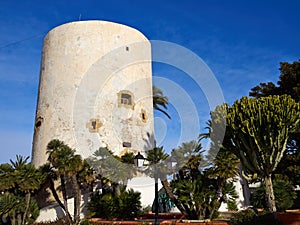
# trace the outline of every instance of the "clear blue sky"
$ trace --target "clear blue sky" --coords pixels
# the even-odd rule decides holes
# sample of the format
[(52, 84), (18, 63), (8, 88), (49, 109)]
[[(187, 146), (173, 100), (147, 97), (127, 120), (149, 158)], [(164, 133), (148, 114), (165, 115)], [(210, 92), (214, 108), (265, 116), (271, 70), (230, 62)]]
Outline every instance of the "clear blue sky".
[[(296, 0), (287, 1), (231, 0), (191, 0), (187, 1), (169, 0), (131, 0), (102, 0), (68, 1), (64, 0), (38, 1), (29, 0), (25, 1), (1, 0), (0, 5), (0, 133), (0, 163), (7, 162), (18, 154), (31, 156), (31, 148), (39, 75), (39, 68), (43, 38), (48, 31), (57, 26), (71, 21), (96, 19), (117, 22), (133, 27), (141, 31), (149, 40), (162, 40), (176, 43), (189, 49), (202, 58), (212, 71), (220, 84), (226, 101), (230, 103), (244, 95), (248, 95), (249, 90), (261, 82), (271, 81), (277, 82), (279, 73), (278, 69), (280, 61), (294, 62), (300, 58), (300, 31), (299, 27), (300, 17), (300, 2)], [(180, 78), (180, 72), (166, 66), (155, 64), (153, 68), (154, 75), (167, 77), (184, 86), (196, 106), (201, 119), (201, 125), (205, 124), (204, 118), (208, 118), (201, 109), (201, 103), (197, 98), (199, 91), (194, 91), (192, 82), (183, 82), (185, 78)], [(162, 114), (156, 113), (160, 122), (165, 121), (168, 140), (164, 143), (168, 149), (174, 147), (171, 139), (177, 139), (178, 119), (171, 101), (177, 96), (169, 96), (171, 103), (170, 107), (171, 121), (165, 120)]]

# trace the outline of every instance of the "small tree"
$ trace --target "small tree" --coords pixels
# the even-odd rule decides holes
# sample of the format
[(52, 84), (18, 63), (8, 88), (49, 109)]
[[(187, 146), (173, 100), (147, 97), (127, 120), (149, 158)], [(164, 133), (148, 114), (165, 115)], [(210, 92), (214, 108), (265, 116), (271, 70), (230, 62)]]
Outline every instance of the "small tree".
[[(291, 96), (296, 102), (300, 102), (300, 60), (291, 63), (285, 62), (280, 63), (280, 75), (276, 86), (273, 82), (261, 83), (257, 86), (251, 89), (249, 95), (257, 98), (262, 97), (273, 95), (282, 95), (286, 94)], [(274, 173), (282, 179), (288, 180), (293, 183), (293, 186), (300, 185), (300, 131), (296, 131), (296, 132), (289, 135), (290, 137), (287, 143), (287, 149), (282, 159)]]
[(290, 134), (294, 132), (299, 127), (300, 119), (300, 104), (295, 102), (290, 96), (285, 95), (281, 96), (276, 96), (262, 97), (257, 99), (253, 98), (244, 97), (237, 101), (228, 109), (227, 120), (232, 142), (238, 151), (237, 152), (243, 166), (249, 173), (256, 174), (262, 178), (265, 186), (267, 207), (269, 211), (273, 213), (276, 212), (276, 208), (271, 176), (286, 150), (287, 142)]

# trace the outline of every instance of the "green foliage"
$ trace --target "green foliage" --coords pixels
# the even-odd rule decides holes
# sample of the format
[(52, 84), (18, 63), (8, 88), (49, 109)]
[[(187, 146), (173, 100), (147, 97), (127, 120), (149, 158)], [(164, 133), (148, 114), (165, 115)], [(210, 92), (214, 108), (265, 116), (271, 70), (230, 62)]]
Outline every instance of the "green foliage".
[[(286, 180), (290, 182), (295, 186), (300, 184), (300, 146), (297, 146), (298, 149), (292, 150), (288, 150), (278, 165), (274, 173), (275, 174), (275, 178), (280, 179)], [(298, 133), (298, 140), (300, 137), (300, 133)], [(300, 139), (298, 143), (299, 145), (300, 141)]]
[(125, 154), (121, 156), (121, 162), (129, 164), (134, 164), (134, 159), (135, 155), (131, 152), (126, 152)]
[[(255, 87), (251, 89), (250, 96), (253, 96), (257, 98), (262, 97), (273, 95), (282, 95), (286, 94), (291, 96), (296, 102), (300, 102), (300, 60), (292, 63), (282, 62), (280, 64), (280, 72), (279, 81), (277, 82), (278, 86), (277, 86), (271, 82), (267, 83), (260, 83), (260, 85)], [(287, 143), (287, 150), (284, 155), (275, 172), (277, 177), (288, 180), (294, 184), (292, 185), (300, 185), (300, 135), (299, 130), (297, 132), (291, 133)]]
[(280, 95), (287, 94), (297, 101), (300, 101), (300, 60), (292, 63), (285, 62), (281, 62), (280, 65), (280, 71), (281, 73), (279, 77), (279, 81), (277, 82), (278, 86), (277, 86), (271, 82), (265, 83), (260, 83), (260, 85), (255, 87), (251, 89), (250, 96), (259, 97), (273, 95)]
[[(26, 198), (23, 196), (19, 194), (14, 193), (5, 193), (7, 194), (0, 195), (0, 215), (4, 216), (6, 218), (10, 218), (8, 219), (13, 220), (17, 219), (18, 215), (24, 215), (26, 208)], [(39, 208), (36, 201), (34, 199), (30, 199), (30, 202), (27, 211), (26, 222), (33, 222), (39, 215)], [(21, 223), (20, 218), (18, 222), (19, 224)]]
[(272, 96), (255, 99), (244, 97), (240, 100), (235, 102), (228, 112), (228, 124), (232, 132), (232, 140), (239, 150), (239, 156), (245, 168), (252, 173), (256, 173), (261, 176), (269, 175), (275, 170), (285, 151), (288, 138), (291, 132), (293, 132), (298, 128), (300, 120), (300, 105), (288, 96), (284, 95), (285, 96)]
[(27, 222), (36, 218), (39, 214), (39, 210), (35, 201), (31, 197), (31, 193), (33, 193), (40, 188), (43, 177), (40, 170), (36, 169), (32, 164), (27, 162), (29, 157), (24, 158), (24, 157), (17, 155), (16, 161), (10, 160), (10, 164), (4, 164), (0, 165), (0, 190), (2, 193), (0, 196), (0, 214), (11, 220), (13, 225), (16, 223), (24, 225)]
[(201, 166), (202, 160), (203, 158), (201, 154), (202, 153), (201, 148), (201, 144), (200, 144), (195, 141), (191, 141), (183, 143), (175, 149), (173, 149), (171, 154), (174, 159), (176, 160), (177, 164), (177, 168), (179, 169), (187, 167), (194, 168)]
[(211, 219), (216, 218), (218, 210), (222, 202), (234, 204), (237, 195), (234, 189), (234, 185), (230, 182), (227, 182), (223, 184), (221, 193), (219, 195), (218, 191), (220, 188), (219, 183), (219, 179), (213, 179), (208, 177), (206, 173), (199, 173), (196, 179), (191, 180), (187, 178), (179, 179), (175, 180), (171, 182), (171, 187), (175, 195), (187, 211), (188, 213), (188, 219)]
[(36, 200), (32, 199), (30, 202), (30, 205), (28, 213), (28, 217), (26, 221), (30, 223), (30, 222), (34, 222), (38, 217), (40, 213), (40, 210), (38, 204)]
[(207, 123), (207, 127), (205, 128), (209, 131), (206, 133), (201, 133), (199, 136), (198, 142), (200, 143), (203, 139), (209, 139), (210, 141), (210, 146), (208, 150), (208, 155), (206, 156), (207, 164), (213, 163), (213, 161), (218, 154), (219, 150), (223, 150), (227, 152), (230, 150), (232, 151), (233, 146), (232, 143), (228, 137), (228, 129), (226, 129), (226, 116), (228, 108), (228, 104), (223, 104), (219, 106), (217, 106), (215, 110), (210, 112), (210, 118)]
[(142, 209), (140, 199), (141, 199), (141, 195), (139, 192), (135, 192), (133, 189), (129, 189), (129, 190), (122, 192), (120, 196), (119, 197), (120, 201), (119, 206), (120, 204), (120, 208), (119, 212), (121, 216), (121, 218), (127, 218), (132, 219), (140, 215)]
[(237, 205), (236, 200), (228, 200), (227, 203), (228, 210), (233, 210), (234, 211), (238, 210), (238, 209)]
[(90, 225), (91, 224), (88, 220), (84, 220), (80, 222), (80, 225)]
[(152, 211), (152, 207), (149, 205), (145, 206), (142, 208), (142, 214), (151, 212)]
[(268, 208), (271, 212), (276, 211), (272, 185), (271, 176), (282, 158), (286, 150), (289, 136), (299, 128), (300, 120), (300, 104), (295, 102), (290, 96), (286, 95), (279, 96), (274, 95), (272, 96), (257, 98), (252, 98), (244, 97), (237, 101), (228, 109), (227, 120), (232, 142), (233, 142), (237, 150), (237, 153), (245, 170), (251, 174), (257, 174), (261, 179), (262, 177), (266, 187), (266, 196)]
[[(75, 153), (76, 151), (58, 139), (54, 139), (49, 142), (47, 146), (48, 161), (49, 163), (43, 167), (43, 170), (46, 174), (48, 179), (51, 179), (50, 188), (55, 199), (65, 212), (70, 223), (73, 222), (78, 225), (80, 218), (81, 189), (88, 187), (92, 184), (95, 179), (95, 175), (93, 171), (86, 161), (82, 160), (81, 156)], [(72, 192), (74, 199), (74, 208), (73, 219), (68, 209), (68, 195)], [(61, 191), (63, 200), (61, 200), (54, 187), (54, 183), (52, 179), (59, 178)], [(66, 189), (66, 185), (71, 183), (72, 191)]]
[(164, 152), (163, 147), (156, 147), (156, 148), (148, 150), (147, 153), (147, 159), (150, 163), (150, 165), (152, 165), (161, 162), (159, 161), (163, 161), (167, 159), (168, 155)]
[(126, 191), (125, 188), (121, 188), (121, 192), (120, 195), (116, 195), (116, 193), (110, 189), (106, 190), (104, 188), (102, 193), (98, 192), (94, 193), (88, 205), (88, 209), (93, 217), (104, 218), (109, 218), (132, 219), (140, 215), (141, 211), (140, 194), (139, 192), (135, 192), (131, 189)]
[(106, 179), (116, 184), (122, 181), (124, 185), (125, 184), (127, 183), (128, 179), (131, 179), (136, 173), (136, 168), (133, 161), (134, 157), (133, 153), (125, 153), (121, 158), (117, 155), (113, 155), (112, 151), (105, 147), (101, 147), (92, 155), (94, 156), (87, 158), (88, 162), (93, 168), (97, 168), (96, 172), (100, 175), (102, 179)]
[[(276, 205), (278, 211), (284, 211), (289, 208), (293, 206), (293, 201), (296, 197), (296, 193), (294, 190), (293, 186), (289, 183), (283, 180), (275, 180), (273, 183), (274, 192)], [(265, 197), (265, 192), (264, 187), (262, 184), (260, 187), (256, 188), (252, 195), (251, 196), (251, 203), (254, 207), (261, 208), (266, 208)]]
[(174, 193), (174, 194), (187, 211), (188, 215), (188, 219), (204, 219), (209, 217), (207, 212), (211, 211), (213, 206), (219, 207), (219, 203), (210, 201), (215, 198), (217, 192), (212, 189), (215, 187), (216, 182), (213, 182), (213, 180), (208, 180), (204, 175), (199, 173), (196, 179), (191, 180), (187, 177), (182, 177), (181, 179), (177, 179), (171, 182), (171, 187)]
[(234, 216), (230, 219), (229, 224), (230, 225), (283, 225), (283, 223), (272, 216), (272, 214), (264, 212), (258, 213), (256, 212), (252, 209), (247, 209), (234, 214)]
[[(237, 196), (232, 183), (227, 180), (236, 176), (238, 169), (237, 164), (238, 166), (239, 161), (234, 154), (224, 151), (220, 151), (210, 166), (204, 169), (200, 169), (202, 164), (206, 165), (203, 159), (204, 157), (199, 149), (199, 145), (195, 145), (193, 141), (191, 144), (187, 143), (178, 148), (173, 150), (172, 154), (179, 158), (185, 159), (185, 156), (189, 156), (184, 166), (182, 166), (175, 178), (171, 183), (171, 188), (172, 192), (178, 201), (178, 205), (185, 209), (185, 216), (189, 219), (213, 219), (217, 214), (217, 212), (222, 202), (233, 202)], [(192, 150), (188, 148), (192, 146)]]
[(247, 210), (243, 210), (233, 215), (233, 216), (230, 220), (229, 225), (247, 225), (251, 223), (252, 224), (250, 225), (254, 225), (250, 222), (254, 220), (254, 219), (257, 215), (254, 210), (250, 209), (245, 209)]
[(170, 115), (163, 109), (167, 109), (168, 101), (168, 97), (164, 96), (163, 91), (157, 87), (153, 85), (152, 91), (153, 93), (153, 108), (158, 111), (162, 112), (164, 114), (170, 119), (171, 119)]

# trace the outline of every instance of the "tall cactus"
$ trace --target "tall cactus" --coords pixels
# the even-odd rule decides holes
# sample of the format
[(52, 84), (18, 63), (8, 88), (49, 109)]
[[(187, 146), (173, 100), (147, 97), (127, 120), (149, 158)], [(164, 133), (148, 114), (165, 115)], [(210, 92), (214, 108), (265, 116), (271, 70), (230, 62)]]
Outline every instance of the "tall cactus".
[(263, 179), (265, 187), (267, 204), (269, 211), (276, 212), (275, 202), (272, 184), (271, 176), (281, 159), (286, 149), (286, 146), (290, 133), (299, 128), (300, 122), (300, 104), (295, 102), (290, 96), (286, 95), (276, 96), (263, 97), (258, 99), (254, 98), (243, 97), (232, 105), (228, 110), (227, 124), (231, 134), (232, 141), (238, 150), (238, 154), (243, 165), (249, 172), (256, 174)]

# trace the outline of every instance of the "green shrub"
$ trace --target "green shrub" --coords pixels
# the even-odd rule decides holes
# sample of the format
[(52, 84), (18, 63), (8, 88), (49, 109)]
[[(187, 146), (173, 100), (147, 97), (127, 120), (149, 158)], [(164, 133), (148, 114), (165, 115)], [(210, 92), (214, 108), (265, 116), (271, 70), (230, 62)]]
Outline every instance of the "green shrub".
[(233, 200), (229, 200), (227, 203), (228, 210), (238, 210), (237, 204), (235, 199)]
[(140, 215), (141, 211), (141, 204), (140, 199), (141, 197), (139, 192), (135, 192), (131, 189), (126, 191), (125, 188), (121, 188), (121, 194), (117, 195), (111, 190), (105, 190), (101, 193), (97, 192), (92, 196), (91, 200), (88, 205), (88, 209), (92, 216), (92, 217), (105, 218), (109, 218), (132, 219)]
[[(293, 205), (294, 200), (296, 197), (296, 193), (293, 186), (288, 182), (283, 180), (274, 180), (273, 184), (275, 200), (276, 204), (277, 211), (281, 212), (292, 207)], [(263, 185), (259, 186), (261, 187), (256, 188), (252, 195), (251, 196), (250, 200), (252, 205), (257, 208), (266, 208), (265, 193), (265, 191)]]
[(90, 224), (88, 220), (84, 220), (80, 222), (80, 225), (90, 225)]
[(233, 215), (230, 220), (229, 225), (246, 225), (249, 221), (253, 220), (253, 219), (256, 215), (256, 213), (251, 209), (248, 209), (241, 211)]
[(270, 213), (265, 212), (261, 212), (257, 213), (255, 210), (251, 209), (245, 209), (247, 210), (243, 210), (233, 215), (229, 222), (229, 225), (283, 225), (283, 223), (274, 218), (272, 214)]

